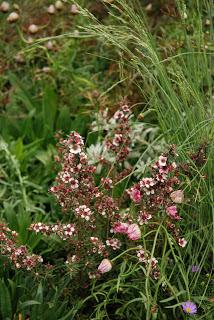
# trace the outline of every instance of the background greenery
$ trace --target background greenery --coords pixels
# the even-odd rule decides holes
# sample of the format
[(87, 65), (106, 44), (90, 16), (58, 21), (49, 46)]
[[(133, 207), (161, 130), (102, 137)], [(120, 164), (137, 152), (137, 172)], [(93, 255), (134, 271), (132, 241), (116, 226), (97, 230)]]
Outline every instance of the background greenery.
[[(212, 277), (213, 255), (213, 137), (214, 130), (213, 119), (214, 95), (213, 89), (214, 13), (213, 0), (169, 1), (78, 1), (80, 14), (73, 16), (66, 8), (50, 17), (45, 11), (51, 0), (26, 1), (16, 1), (19, 6), (20, 20), (15, 24), (9, 24), (6, 20), (7, 14), (0, 13), (0, 157), (1, 161), (0, 178), (1, 219), (19, 233), (19, 241), (51, 261), (57, 260), (57, 268), (32, 274), (1, 267), (0, 298), (0, 311), (2, 319), (24, 319), (28, 314), (32, 320), (41, 319), (179, 319), (186, 317), (176, 307), (180, 302), (190, 299), (199, 305), (198, 319), (213, 319), (213, 281)], [(113, 112), (117, 104), (125, 95), (128, 99), (138, 119), (149, 128), (156, 126), (160, 135), (169, 144), (176, 143), (180, 160), (189, 162), (194, 172), (187, 182), (186, 192), (191, 200), (187, 204), (189, 210), (184, 217), (182, 225), (189, 243), (183, 251), (177, 251), (172, 247), (162, 252), (161, 269), (169, 289), (165, 291), (160, 282), (154, 282), (150, 279), (142, 279), (141, 270), (124, 258), (115, 278), (110, 277), (85, 289), (77, 286), (70, 271), (61, 276), (60, 267), (63, 261), (53, 254), (58, 251), (61, 244), (42, 239), (27, 231), (33, 221), (57, 221), (61, 212), (47, 191), (56, 175), (53, 158), (56, 153), (54, 135), (58, 129), (67, 133), (71, 130), (76, 130), (86, 138), (97, 112), (107, 107)], [(30, 43), (27, 28), (32, 22), (42, 27)], [(197, 263), (202, 271), (192, 275), (189, 267)], [(155, 237), (167, 237), (165, 231), (157, 228)], [(198, 152), (198, 166), (192, 161), (191, 155)], [(172, 267), (167, 267), (166, 256), (172, 256)], [(51, 50), (46, 47), (50, 39), (53, 46)], [(151, 144), (159, 142), (150, 141), (144, 149), (149, 149)], [(155, 250), (157, 239), (153, 245)], [(14, 1), (9, 1), (12, 7)]]

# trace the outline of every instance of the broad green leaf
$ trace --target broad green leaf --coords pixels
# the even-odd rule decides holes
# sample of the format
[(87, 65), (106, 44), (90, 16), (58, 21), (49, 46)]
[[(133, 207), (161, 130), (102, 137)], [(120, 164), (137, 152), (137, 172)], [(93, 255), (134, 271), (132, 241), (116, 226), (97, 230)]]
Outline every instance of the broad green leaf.
[(44, 91), (43, 102), (43, 117), (44, 135), (45, 135), (50, 132), (51, 133), (53, 133), (55, 125), (55, 121), (57, 110), (57, 96), (54, 90), (54, 89), (47, 85)]
[(8, 289), (4, 282), (4, 280), (1, 280), (0, 283), (0, 311), (2, 318), (3, 319), (7, 319), (7, 318), (11, 319), (12, 317), (12, 308), (10, 294)]

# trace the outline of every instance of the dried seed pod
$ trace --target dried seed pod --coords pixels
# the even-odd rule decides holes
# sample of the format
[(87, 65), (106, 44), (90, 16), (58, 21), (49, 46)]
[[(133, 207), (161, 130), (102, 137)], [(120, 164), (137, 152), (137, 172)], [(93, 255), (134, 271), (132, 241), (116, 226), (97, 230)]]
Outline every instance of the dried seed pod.
[(36, 34), (37, 33), (39, 29), (37, 25), (33, 24), (32, 24), (28, 27), (28, 31), (32, 34)]
[(20, 11), (20, 8), (18, 4), (14, 3), (13, 6), (14, 10), (19, 11)]
[(10, 8), (10, 4), (8, 2), (4, 1), (3, 1), (0, 6), (0, 11), (4, 12), (2, 13), (7, 13), (8, 12)]
[(53, 4), (49, 6), (47, 10), (48, 13), (52, 15), (55, 14), (55, 6)]
[(30, 35), (27, 39), (27, 43), (30, 44), (32, 44), (34, 40)]
[(58, 0), (57, 2), (56, 0), (55, 7), (57, 10), (62, 10), (64, 6), (63, 5), (62, 1)]
[(184, 199), (184, 192), (181, 190), (177, 190), (173, 192), (170, 194), (170, 197), (174, 203), (183, 203)]
[(53, 50), (53, 46), (54, 48), (53, 43), (50, 39), (45, 45), (45, 47), (49, 50)]
[(9, 23), (13, 23), (16, 22), (19, 18), (19, 14), (15, 12), (12, 12), (12, 14), (11, 12), (7, 18), (7, 20)]
[(147, 12), (151, 12), (152, 10), (152, 6), (153, 8), (152, 3), (150, 3), (146, 5), (145, 9)]
[(16, 62), (21, 64), (25, 62), (24, 55), (21, 53), (17, 53), (14, 57), (14, 59)]
[(45, 66), (45, 67), (42, 68), (42, 71), (45, 73), (50, 73), (51, 70), (50, 67)]

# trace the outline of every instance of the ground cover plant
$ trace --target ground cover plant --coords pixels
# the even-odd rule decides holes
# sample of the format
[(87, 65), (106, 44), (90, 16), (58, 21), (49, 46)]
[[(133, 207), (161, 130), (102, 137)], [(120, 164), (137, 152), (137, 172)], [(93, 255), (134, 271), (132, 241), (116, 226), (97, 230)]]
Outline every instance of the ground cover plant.
[(208, 0), (194, 1), (140, 1), (136, 0), (38, 1), (3, 1), (0, 5), (0, 105), (0, 148), (1, 152), (0, 183), (1, 212), (0, 227), (1, 264), (0, 285), (0, 319), (112, 319), (214, 319), (213, 241), (213, 105), (213, 20), (214, 11), (213, 2)]

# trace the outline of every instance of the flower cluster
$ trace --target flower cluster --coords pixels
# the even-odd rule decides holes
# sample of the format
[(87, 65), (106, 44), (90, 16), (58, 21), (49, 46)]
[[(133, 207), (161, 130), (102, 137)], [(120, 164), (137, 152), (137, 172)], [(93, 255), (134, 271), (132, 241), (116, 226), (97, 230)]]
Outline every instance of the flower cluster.
[(141, 247), (143, 246), (139, 246), (139, 248), (136, 252), (139, 262), (143, 262), (146, 266), (148, 269), (150, 265), (151, 270), (150, 273), (153, 277), (154, 279), (158, 279), (160, 275), (160, 272), (158, 268), (158, 260), (154, 257), (150, 257), (148, 253)]
[(41, 233), (45, 235), (49, 235), (53, 234), (56, 235), (63, 240), (66, 240), (73, 237), (75, 233), (75, 225), (73, 224), (51, 224), (49, 225), (39, 222), (37, 223), (31, 224), (29, 229), (37, 233)]
[[(105, 249), (105, 246), (101, 240), (97, 237), (90, 237), (90, 240), (93, 246), (92, 248), (92, 252), (94, 253), (98, 253), (99, 255), (108, 256), (108, 254)], [(88, 253), (90, 253), (89, 251)]]
[[(95, 173), (96, 167), (89, 164), (87, 155), (85, 151), (82, 137), (77, 132), (71, 132), (69, 136), (65, 140), (59, 133), (57, 136), (59, 141), (58, 146), (58, 156), (55, 157), (56, 161), (60, 166), (60, 169), (55, 180), (55, 184), (50, 188), (50, 192), (55, 196), (62, 209), (63, 212), (67, 213), (64, 218), (68, 220), (67, 224), (63, 223), (47, 224), (40, 222), (35, 223), (30, 226), (30, 230), (45, 235), (56, 235), (63, 240), (67, 240), (71, 239), (72, 245), (71, 255), (77, 257), (77, 261), (87, 260), (85, 264), (89, 269), (91, 265), (92, 255), (96, 254), (107, 257), (112, 250), (114, 251), (119, 249), (121, 245), (120, 239), (110, 238), (108, 234), (103, 240), (103, 227), (100, 223), (104, 217), (111, 225), (115, 222), (118, 216), (119, 208), (115, 201), (110, 194), (112, 183), (111, 178), (103, 178), (98, 187), (95, 181)], [(129, 230), (129, 239), (134, 238), (133, 231)], [(104, 226), (106, 229), (106, 221)]]
[(120, 240), (116, 238), (111, 238), (107, 240), (106, 241), (106, 245), (113, 249), (114, 251), (120, 249), (121, 245), (122, 245)]
[(71, 132), (68, 138), (64, 139), (59, 136), (59, 143), (58, 148), (59, 156), (55, 159), (60, 163), (62, 167), (56, 178), (54, 186), (50, 188), (50, 192), (54, 194), (58, 201), (63, 211), (67, 211), (72, 209), (76, 210), (75, 213), (88, 221), (91, 214), (90, 208), (86, 208), (86, 204), (90, 203), (93, 198), (99, 196), (98, 189), (95, 185), (93, 175), (96, 169), (94, 166), (88, 165), (87, 156), (84, 151), (84, 145), (82, 137), (76, 132)]
[(129, 120), (131, 113), (130, 109), (128, 105), (124, 105), (114, 114), (113, 119), (115, 122), (115, 126), (114, 130), (110, 131), (109, 135), (106, 138), (105, 145), (106, 143), (107, 150), (112, 152), (117, 155), (116, 156), (116, 161), (124, 161), (127, 157), (130, 151), (131, 144), (130, 133), (130, 124)]
[[(162, 154), (152, 167), (150, 176), (143, 178), (126, 190), (125, 195), (117, 199), (112, 196), (116, 180), (108, 173), (108, 176), (97, 179), (97, 167), (90, 164), (84, 145), (83, 139), (77, 132), (71, 132), (66, 139), (58, 133), (58, 154), (55, 158), (60, 168), (54, 184), (49, 190), (56, 198), (64, 213), (63, 219), (66, 223), (45, 224), (40, 222), (35, 223), (30, 226), (30, 230), (46, 235), (56, 235), (63, 240), (67, 240), (71, 244), (67, 259), (68, 263), (81, 263), (87, 271), (90, 278), (99, 278), (101, 274), (106, 272), (112, 268), (112, 264), (110, 260), (122, 246), (125, 251), (127, 245), (129, 249), (131, 242), (140, 241), (145, 228), (152, 228), (153, 221), (158, 222), (160, 218), (159, 213), (164, 212), (165, 225), (182, 248), (186, 245), (186, 240), (180, 236), (180, 231), (176, 224), (182, 219), (178, 213), (177, 205), (183, 203), (184, 199), (183, 191), (177, 188), (180, 182), (177, 167), (173, 159), (175, 155), (174, 147), (166, 154)], [(126, 144), (129, 136), (128, 124), (130, 113), (128, 106), (123, 106), (114, 116), (116, 127), (113, 136), (104, 141), (113, 152), (120, 154), (121, 142), (124, 137)], [(137, 258), (146, 265), (154, 279), (158, 278), (160, 273), (157, 260), (141, 247), (137, 251)], [(134, 204), (129, 209), (129, 203), (127, 193)], [(104, 259), (97, 268), (97, 261), (100, 257)], [(124, 130), (124, 136), (119, 136), (119, 129)]]
[(183, 203), (184, 199), (184, 194), (182, 190), (175, 190), (173, 189), (179, 185), (180, 181), (178, 177), (179, 173), (175, 162), (170, 160), (175, 157), (175, 147), (173, 146), (168, 154), (162, 154), (156, 162), (152, 165), (150, 177), (143, 178), (137, 183), (127, 190), (127, 192), (130, 198), (140, 210), (138, 214), (138, 223), (141, 225), (148, 223), (152, 218), (156, 219), (156, 213), (160, 211), (164, 211), (168, 217), (166, 225), (173, 235), (179, 246), (184, 247), (186, 244), (186, 240), (180, 237), (180, 231), (173, 222), (179, 221), (182, 219), (178, 212), (177, 204)]
[(10, 230), (4, 223), (0, 223), (0, 243), (1, 253), (2, 255), (7, 257), (17, 269), (22, 269), (31, 270), (35, 268), (39, 263), (43, 262), (43, 260), (41, 256), (29, 253), (27, 247), (25, 246), (19, 246), (17, 243), (17, 238), (18, 234), (14, 231)]

